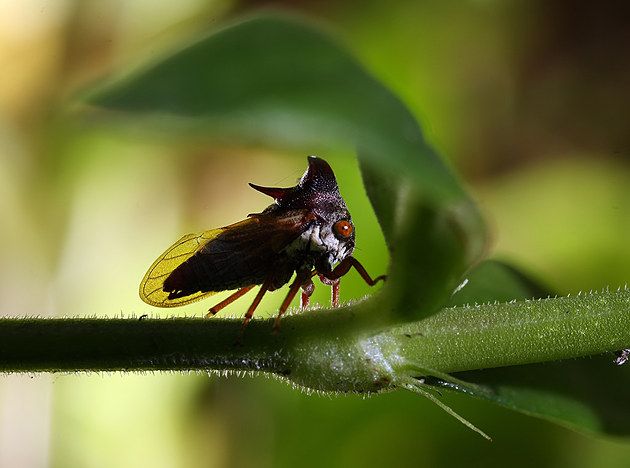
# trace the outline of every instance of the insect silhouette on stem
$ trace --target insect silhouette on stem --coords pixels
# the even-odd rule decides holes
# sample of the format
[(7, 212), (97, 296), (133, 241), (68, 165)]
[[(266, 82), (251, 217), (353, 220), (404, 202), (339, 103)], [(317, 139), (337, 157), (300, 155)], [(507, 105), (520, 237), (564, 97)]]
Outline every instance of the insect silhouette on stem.
[(274, 198), (274, 203), (260, 213), (250, 214), (245, 220), (220, 228), (184, 236), (163, 253), (150, 267), (140, 285), (140, 296), (144, 302), (157, 307), (173, 307), (188, 304), (221, 291), (236, 290), (233, 294), (211, 308), (206, 316), (212, 316), (247, 293), (257, 285), (262, 285), (245, 315), (243, 330), (247, 325), (266, 292), (279, 289), (295, 277), (281, 306), (274, 324), (274, 330), (279, 331), (280, 319), (301, 289), (301, 307), (306, 308), (314, 288), (313, 277), (318, 275), (322, 282), (331, 286), (333, 307), (339, 306), (339, 280), (354, 267), (367, 284), (372, 286), (387, 277), (383, 275), (373, 279), (359, 261), (352, 256), (355, 245), (355, 229), (348, 209), (340, 193), (334, 173), (327, 162), (315, 156), (308, 156), (308, 168), (297, 185), (289, 188), (267, 187), (250, 184), (252, 188)]

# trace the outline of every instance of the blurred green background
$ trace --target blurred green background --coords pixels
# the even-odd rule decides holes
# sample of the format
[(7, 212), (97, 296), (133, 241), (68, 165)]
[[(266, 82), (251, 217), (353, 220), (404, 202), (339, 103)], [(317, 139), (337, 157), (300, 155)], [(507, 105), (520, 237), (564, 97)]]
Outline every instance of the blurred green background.
[[(370, 71), (396, 92), (414, 112), (432, 142), (467, 183), (493, 230), (490, 255), (508, 260), (562, 293), (623, 285), (630, 279), (630, 250), (626, 245), (630, 224), (630, 55), (630, 6), (625, 2), (584, 3), (509, 0), (360, 2), (323, 0), (273, 2), (245, 1), (62, 1), (11, 0), (0, 3), (0, 310), (2, 316), (63, 316), (202, 315), (214, 300), (162, 312), (143, 304), (137, 296), (137, 285), (153, 259), (182, 234), (228, 224), (265, 207), (269, 200), (246, 187), (249, 181), (264, 185), (292, 185), (305, 169), (305, 155), (248, 146), (187, 139), (152, 138), (134, 129), (119, 130), (77, 122), (64, 111), (69, 98), (92, 82), (138, 60), (158, 56), (167, 47), (218, 27), (227, 19), (269, 5), (300, 12), (317, 19), (339, 37)], [(588, 437), (484, 403), (449, 394), (444, 399), (495, 439), (489, 444), (424, 400), (403, 391), (371, 397), (307, 395), (273, 379), (169, 374), (129, 375), (0, 376), (0, 467), (135, 467), (360, 466), (369, 465), (416, 466), (628, 466), (630, 446), (624, 441)], [(387, 252), (354, 163), (343, 156), (349, 148), (338, 148), (338, 154), (321, 154), (332, 163), (357, 227), (357, 256), (374, 275), (387, 269)], [(370, 292), (354, 274), (343, 280), (342, 299), (358, 298)], [(272, 315), (283, 295), (277, 292), (264, 300), (260, 315)], [(320, 286), (313, 301), (326, 305), (328, 289)], [(224, 315), (241, 316), (244, 305), (237, 302)]]

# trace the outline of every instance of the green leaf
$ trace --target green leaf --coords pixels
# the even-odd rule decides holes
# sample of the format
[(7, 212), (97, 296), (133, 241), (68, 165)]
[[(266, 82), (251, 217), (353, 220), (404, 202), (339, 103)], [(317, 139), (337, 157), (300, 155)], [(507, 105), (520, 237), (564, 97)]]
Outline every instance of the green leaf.
[(467, 372), (456, 374), (458, 378), (475, 384), (482, 388), (483, 392), (472, 392), (477, 396), (514, 410), (550, 421), (581, 432), (599, 432), (620, 435), (630, 435), (630, 400), (627, 396), (627, 390), (630, 385), (630, 366), (614, 366), (612, 353), (600, 356), (544, 363)]
[[(422, 191), (438, 198), (462, 198), (463, 190), (435, 152), (429, 147), (412, 115), (396, 97), (372, 77), (336, 42), (301, 19), (281, 14), (264, 14), (231, 26), (111, 81), (88, 95), (88, 101), (102, 108), (130, 113), (136, 123), (138, 115), (177, 117), (183, 127), (222, 137), (232, 136), (240, 140), (254, 138), (276, 146), (288, 143), (318, 147), (336, 145), (341, 141), (367, 149), (365, 156), (394, 173), (403, 172), (411, 176)], [(175, 120), (167, 120), (166, 125), (172, 125)]]
[(485, 230), (477, 209), (460, 185), (424, 138), (418, 125), (406, 107), (388, 90), (367, 73), (350, 55), (333, 40), (302, 20), (284, 15), (266, 14), (236, 24), (196, 42), (103, 86), (89, 96), (88, 101), (96, 106), (132, 117), (135, 126), (142, 121), (218, 137), (262, 142), (276, 146), (293, 145), (316, 148), (350, 144), (357, 147), (368, 194), (373, 203), (392, 254), (390, 279), (383, 291), (391, 313), (373, 317), (378, 322), (406, 321), (430, 315), (446, 302), (462, 274), (484, 251)]

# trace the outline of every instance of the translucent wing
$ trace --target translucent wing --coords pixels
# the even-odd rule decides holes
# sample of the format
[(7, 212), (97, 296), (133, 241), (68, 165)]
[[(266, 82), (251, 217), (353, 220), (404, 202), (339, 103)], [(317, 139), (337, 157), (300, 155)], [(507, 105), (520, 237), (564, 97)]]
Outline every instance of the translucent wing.
[(165, 251), (151, 266), (145, 275), (140, 285), (139, 293), (142, 300), (148, 304), (159, 307), (174, 307), (191, 303), (216, 293), (216, 291), (198, 292), (183, 297), (169, 298), (169, 292), (163, 290), (164, 280), (178, 267), (226, 229), (220, 228), (207, 231), (185, 235)]
[(190, 234), (181, 238), (155, 261), (146, 274), (140, 286), (140, 296), (144, 302), (157, 307), (173, 307), (191, 303), (220, 291), (230, 290), (262, 283), (272, 273), (276, 279), (289, 279), (294, 268), (293, 263), (278, 264), (278, 254), (299, 236), (315, 217), (306, 210), (295, 210), (280, 215), (272, 214), (258, 214), (232, 225), (198, 234)]

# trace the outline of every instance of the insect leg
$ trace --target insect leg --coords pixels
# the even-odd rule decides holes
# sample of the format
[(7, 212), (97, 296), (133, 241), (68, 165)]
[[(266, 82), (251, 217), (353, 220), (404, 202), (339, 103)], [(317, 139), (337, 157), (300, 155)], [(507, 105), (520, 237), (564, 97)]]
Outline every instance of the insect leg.
[(308, 307), (312, 293), (314, 292), (315, 285), (311, 279), (308, 279), (305, 283), (301, 285), (302, 290), (300, 308), (305, 309)]
[(340, 279), (338, 279), (333, 282), (331, 286), (331, 303), (332, 307), (339, 307), (340, 284)]
[(270, 284), (270, 280), (266, 280), (262, 285), (253, 302), (246, 313), (242, 327), (243, 330), (248, 324), (250, 322), (255, 310), (259, 304), (261, 302), (262, 298), (269, 288)]
[(312, 274), (311, 271), (302, 271), (298, 272), (294, 281), (291, 285), (288, 293), (280, 307), (278, 315), (275, 320), (273, 329), (275, 333), (280, 329), (280, 322), (281, 316), (285, 313), (294, 297), (305, 282), (309, 281)]
[(310, 301), (311, 296), (314, 291), (315, 286), (311, 278), (317, 274), (314, 268), (310, 273), (309, 277), (301, 286), (302, 290), (300, 308), (305, 310), (308, 306)]
[(334, 279), (330, 279), (323, 274), (319, 274), (319, 277), (323, 284), (331, 286), (331, 303), (332, 307), (338, 307), (339, 305), (340, 280), (340, 278)]
[(331, 305), (334, 307), (338, 307), (339, 305), (340, 278), (335, 279), (331, 279), (327, 278), (324, 274), (319, 274), (319, 277), (323, 284), (331, 286)]
[(251, 285), (240, 289), (235, 292), (224, 300), (209, 309), (208, 313), (206, 314), (206, 318), (209, 318), (213, 316), (217, 313), (222, 309), (236, 300), (245, 294), (252, 289), (255, 285)]
[(340, 263), (329, 273), (320, 275), (331, 281), (334, 281), (347, 274), (350, 268), (354, 267), (363, 279), (368, 285), (373, 286), (379, 281), (383, 281), (386, 279), (386, 275), (382, 275), (372, 279), (369, 274), (359, 261), (351, 256), (346, 258)]

